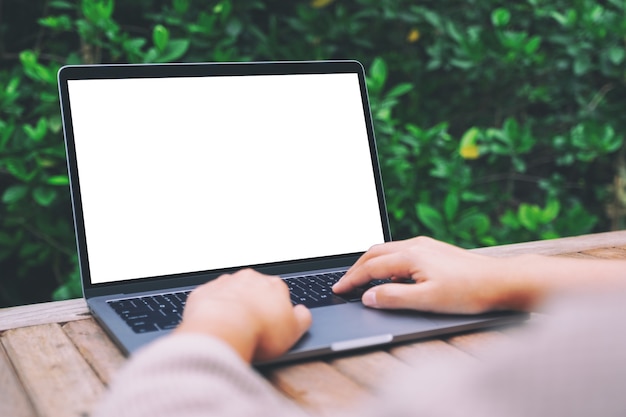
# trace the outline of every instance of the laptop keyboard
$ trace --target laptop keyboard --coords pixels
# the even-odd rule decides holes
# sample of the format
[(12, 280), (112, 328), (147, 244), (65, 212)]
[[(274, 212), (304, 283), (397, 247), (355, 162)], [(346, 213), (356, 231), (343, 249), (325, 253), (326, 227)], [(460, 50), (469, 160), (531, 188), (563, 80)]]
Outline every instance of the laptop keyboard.
[[(186, 300), (191, 291), (186, 291), (166, 294), (160, 294), (129, 299), (113, 300), (107, 302), (132, 329), (136, 333), (142, 333), (160, 330), (172, 329), (177, 326), (181, 319)], [(284, 280), (289, 287), (292, 304), (304, 304), (307, 308), (312, 308), (350, 302), (360, 301), (363, 292), (372, 287), (390, 281), (389, 279), (375, 280), (363, 287), (359, 288), (348, 294), (337, 295), (332, 292), (331, 287), (343, 276), (344, 272), (337, 272), (289, 278)]]
[(330, 273), (290, 278), (284, 279), (289, 288), (292, 304), (304, 304), (307, 308), (312, 308), (349, 302), (360, 301), (363, 293), (368, 289), (376, 285), (392, 281), (389, 279), (372, 281), (365, 286), (346, 294), (337, 295), (333, 293), (331, 288), (346, 272), (337, 272), (335, 273)]
[(143, 333), (153, 331), (171, 329), (177, 326), (181, 319), (187, 297), (191, 291), (186, 291), (167, 294), (163, 294), (119, 300), (108, 301), (108, 303), (117, 313), (132, 329), (136, 333)]

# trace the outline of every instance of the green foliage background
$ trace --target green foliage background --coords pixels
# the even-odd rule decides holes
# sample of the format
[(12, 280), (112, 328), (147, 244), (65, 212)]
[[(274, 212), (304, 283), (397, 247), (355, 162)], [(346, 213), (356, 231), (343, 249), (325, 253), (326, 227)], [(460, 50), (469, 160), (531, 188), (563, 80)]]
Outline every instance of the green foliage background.
[(64, 64), (141, 62), (359, 59), (366, 67), (393, 236), (398, 239), (423, 233), (467, 247), (499, 244), (624, 228), (626, 200), (624, 144), (626, 97), (626, 3), (622, 0), (527, 0), (523, 1), (477, 0), (351, 0), (278, 1), (112, 0), (0, 0), (0, 306), (80, 296), (55, 72)]

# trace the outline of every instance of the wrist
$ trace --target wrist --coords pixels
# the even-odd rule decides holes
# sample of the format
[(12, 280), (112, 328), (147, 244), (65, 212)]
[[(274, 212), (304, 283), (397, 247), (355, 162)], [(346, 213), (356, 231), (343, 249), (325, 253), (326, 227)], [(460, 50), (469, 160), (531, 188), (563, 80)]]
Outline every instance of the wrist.
[(542, 301), (543, 295), (537, 283), (537, 277), (532, 272), (538, 263), (542, 262), (543, 256), (530, 254), (526, 254), (504, 258), (498, 258), (499, 264), (495, 271), (496, 271), (494, 280), (496, 289), (494, 303), (495, 308), (501, 310), (508, 310), (531, 311)]

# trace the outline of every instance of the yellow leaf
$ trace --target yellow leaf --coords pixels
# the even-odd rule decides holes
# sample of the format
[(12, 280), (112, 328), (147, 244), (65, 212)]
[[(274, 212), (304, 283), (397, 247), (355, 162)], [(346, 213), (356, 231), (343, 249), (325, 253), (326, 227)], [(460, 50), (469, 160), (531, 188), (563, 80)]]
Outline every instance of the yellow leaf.
[(478, 146), (475, 144), (467, 144), (465, 145), (460, 147), (459, 152), (461, 156), (465, 159), (477, 159), (480, 155)]
[(420, 38), (420, 31), (414, 28), (408, 33), (407, 38), (407, 40), (408, 42), (413, 43), (417, 42)]
[(321, 8), (325, 7), (334, 1), (335, 0), (314, 0), (311, 2), (311, 6), (315, 8)]

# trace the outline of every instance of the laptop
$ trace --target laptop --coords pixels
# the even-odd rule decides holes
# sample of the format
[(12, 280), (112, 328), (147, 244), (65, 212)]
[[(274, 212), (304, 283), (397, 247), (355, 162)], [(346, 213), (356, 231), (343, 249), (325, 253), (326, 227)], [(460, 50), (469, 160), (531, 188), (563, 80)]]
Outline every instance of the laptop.
[(339, 298), (327, 289), (371, 246), (391, 240), (363, 67), (357, 61), (325, 61), (321, 62), (270, 62), (67, 66), (59, 69), (58, 80), (83, 293), (90, 311), (126, 355), (172, 330), (179, 321), (188, 294), (194, 287), (222, 275), (248, 266), (266, 274), (281, 275), (295, 292), (291, 302), (308, 304), (313, 314), (313, 327), (291, 350), (271, 363), (301, 359), (517, 321), (520, 314), (504, 313), (469, 316), (435, 315), (404, 311), (381, 311), (363, 307), (358, 294), (351, 300)]

